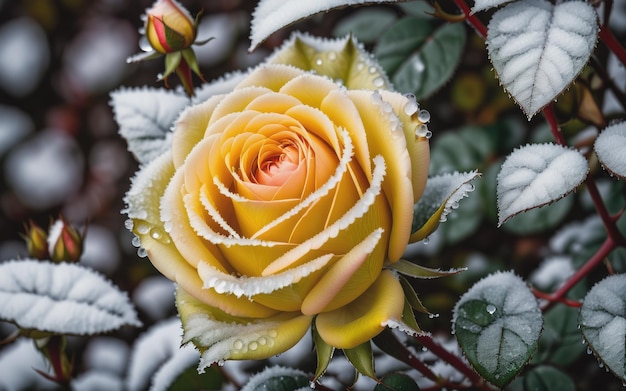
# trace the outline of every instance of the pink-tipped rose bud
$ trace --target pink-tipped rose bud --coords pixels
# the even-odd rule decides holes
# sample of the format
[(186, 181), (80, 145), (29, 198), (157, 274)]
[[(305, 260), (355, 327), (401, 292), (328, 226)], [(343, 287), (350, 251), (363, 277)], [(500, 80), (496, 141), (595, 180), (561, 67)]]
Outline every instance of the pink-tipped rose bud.
[(83, 251), (84, 235), (78, 232), (78, 230), (70, 225), (62, 219), (59, 219), (51, 226), (48, 239), (50, 258), (52, 262), (78, 262)]
[(26, 229), (26, 233), (23, 237), (26, 242), (27, 249), (29, 256), (40, 260), (48, 258), (48, 251), (47, 238), (48, 236), (46, 232), (32, 221), (30, 221), (29, 225)]
[(165, 54), (182, 50), (191, 46), (194, 42), (196, 37), (197, 29), (196, 23), (187, 10), (174, 0), (157, 0), (150, 9), (147, 10), (147, 16), (145, 28), (145, 34), (150, 44), (157, 52)]

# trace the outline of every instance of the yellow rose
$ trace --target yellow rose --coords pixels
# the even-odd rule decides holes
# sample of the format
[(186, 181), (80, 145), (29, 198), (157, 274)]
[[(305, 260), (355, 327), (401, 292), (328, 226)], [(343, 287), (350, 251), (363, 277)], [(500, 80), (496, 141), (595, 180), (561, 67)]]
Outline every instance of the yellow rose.
[(243, 77), (231, 92), (215, 95), (184, 110), (175, 125), (171, 150), (142, 168), (127, 196), (128, 214), (134, 221), (133, 228), (154, 267), (178, 285), (177, 306), (184, 325), (184, 342), (192, 341), (203, 352), (200, 368), (225, 359), (261, 359), (281, 353), (299, 341), (314, 321), (316, 332), (328, 345), (348, 350), (372, 339), (388, 325), (401, 323), (405, 299), (403, 289), (395, 274), (384, 267), (399, 260), (410, 238), (414, 205), (424, 189), (428, 171), (429, 149), (414, 99), (392, 91), (380, 69), (351, 39), (324, 41), (301, 37), (294, 39), (268, 61)]

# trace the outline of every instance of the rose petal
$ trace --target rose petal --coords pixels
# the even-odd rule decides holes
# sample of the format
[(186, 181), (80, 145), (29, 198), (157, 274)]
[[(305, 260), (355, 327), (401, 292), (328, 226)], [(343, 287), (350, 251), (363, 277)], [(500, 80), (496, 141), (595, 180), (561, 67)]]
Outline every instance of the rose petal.
[(251, 86), (261, 86), (266, 87), (274, 91), (279, 91), (283, 85), (296, 77), (305, 73), (303, 70), (289, 65), (279, 64), (281, 65), (268, 65), (256, 68), (235, 88), (238, 89)]
[[(332, 267), (317, 283), (304, 299), (301, 310), (304, 315), (314, 315), (324, 311), (338, 294), (346, 285), (349, 281), (356, 282), (353, 278), (358, 269), (362, 266), (379, 242), (382, 236), (383, 230), (380, 228), (375, 230), (360, 243), (352, 249), (336, 263)], [(356, 284), (351, 284), (351, 297), (356, 290), (357, 295), (365, 291), (378, 276), (377, 272), (373, 274), (367, 273), (369, 278), (360, 282), (359, 286), (353, 286)]]
[(400, 319), (404, 305), (404, 294), (401, 286), (390, 270), (383, 270), (376, 282), (363, 294), (354, 301), (345, 306), (333, 311), (319, 314), (316, 319), (316, 329), (323, 340), (330, 345), (342, 349), (349, 349), (357, 346), (373, 338), (382, 331), (390, 320)]
[(356, 91), (348, 91), (348, 95), (355, 104), (365, 125), (369, 148), (372, 154), (383, 156), (389, 166), (388, 175), (383, 184), (384, 191), (388, 198), (393, 217), (388, 256), (391, 262), (397, 261), (403, 254), (409, 239), (412, 221), (412, 213), (414, 201), (413, 192), (411, 159), (406, 148), (406, 139), (398, 118), (389, 104), (385, 105), (378, 92)]
[(207, 367), (214, 363), (218, 363), (228, 359), (243, 359), (258, 360), (268, 358), (287, 350), (297, 343), (309, 329), (312, 317), (308, 316), (303, 316), (297, 313), (282, 313), (262, 319), (235, 318), (215, 308), (205, 305), (197, 300), (182, 289), (178, 289), (176, 294), (177, 300), (177, 306), (183, 325), (183, 344), (192, 341), (201, 351), (201, 358), (198, 369), (201, 372)]
[(263, 270), (262, 275), (267, 276), (278, 272), (289, 267), (313, 249), (318, 249), (332, 238), (336, 237), (340, 231), (350, 227), (354, 221), (367, 213), (371, 205), (375, 203), (377, 196), (381, 191), (381, 184), (385, 175), (386, 165), (381, 155), (374, 158), (375, 167), (371, 186), (367, 189), (362, 198), (358, 200), (348, 212), (338, 220), (333, 223), (325, 230), (317, 234), (289, 251), (271, 263)]

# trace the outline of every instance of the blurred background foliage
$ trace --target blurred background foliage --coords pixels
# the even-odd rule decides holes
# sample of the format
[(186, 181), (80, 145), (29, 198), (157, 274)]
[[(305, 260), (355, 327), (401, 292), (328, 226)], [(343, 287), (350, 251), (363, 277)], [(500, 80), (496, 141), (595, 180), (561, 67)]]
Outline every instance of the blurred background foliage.
[[(205, 80), (212, 80), (228, 72), (257, 64), (296, 29), (323, 36), (353, 34), (380, 60), (398, 91), (415, 94), (422, 108), (429, 110), (432, 149), (431, 174), (479, 169), (483, 178), (474, 182), (476, 189), (429, 239), (411, 246), (407, 254), (424, 266), (445, 268), (466, 267), (470, 270), (455, 277), (420, 282), (416, 289), (427, 308), (441, 316), (419, 319), (423, 329), (449, 336), (451, 309), (458, 298), (474, 282), (491, 271), (512, 269), (541, 289), (549, 291), (598, 248), (606, 235), (585, 192), (578, 191), (551, 205), (522, 214), (498, 229), (495, 186), (500, 163), (515, 147), (530, 142), (552, 141), (550, 131), (541, 115), (529, 121), (500, 86), (489, 61), (483, 40), (465, 23), (451, 23), (433, 16), (435, 9), (425, 0), (392, 5), (344, 8), (319, 15), (277, 32), (254, 53), (247, 53), (250, 16), (257, 2), (246, 0), (184, 0), (184, 4), (194, 15), (203, 9), (198, 38), (216, 38), (196, 51)], [(122, 87), (160, 86), (155, 77), (164, 69), (160, 59), (128, 65), (125, 59), (137, 51), (142, 14), (152, 1), (98, 0), (0, 0), (0, 229), (0, 261), (25, 257), (25, 247), (20, 236), (28, 219), (44, 227), (59, 214), (77, 224), (89, 224), (82, 262), (105, 274), (132, 297), (144, 322), (143, 330), (121, 330), (113, 335), (129, 346), (139, 333), (159, 320), (175, 314), (171, 285), (156, 273), (149, 262), (139, 259), (120, 213), (124, 193), (137, 166), (117, 132), (109, 104), (109, 91)], [(594, 109), (623, 116), (600, 72), (612, 72), (623, 92), (626, 76), (599, 44), (595, 56), (574, 85), (557, 100), (556, 111), (567, 139), (587, 154), (597, 131), (591, 126), (599, 123)], [(622, 385), (585, 356), (576, 325), (576, 310), (558, 305), (547, 316), (539, 351), (532, 361), (564, 368), (583, 390), (599, 382), (617, 390)], [(624, 208), (624, 182), (610, 180), (592, 157), (591, 167), (611, 212)], [(615, 33), (626, 42), (626, 3), (614, 2)], [(78, 374), (88, 366), (86, 340), (72, 340)], [(613, 251), (610, 262), (615, 271), (626, 272), (626, 251)], [(453, 19), (458, 12), (452, 2), (442, 2), (439, 13)], [(580, 284), (587, 286), (607, 271), (597, 271)], [(0, 338), (11, 333), (11, 327), (0, 323)], [(572, 297), (580, 298), (588, 289), (573, 290)], [(620, 228), (626, 232), (626, 217), (621, 217)], [(212, 370), (213, 381), (221, 372)]]

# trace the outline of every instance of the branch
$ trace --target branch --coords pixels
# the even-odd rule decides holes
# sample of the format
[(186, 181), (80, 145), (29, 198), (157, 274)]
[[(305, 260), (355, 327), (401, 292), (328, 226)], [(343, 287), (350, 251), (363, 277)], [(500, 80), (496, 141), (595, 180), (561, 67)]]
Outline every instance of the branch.
[(464, 0), (454, 0), (455, 3), (465, 16), (466, 21), (472, 26), (484, 40), (487, 36), (487, 29), (485, 25), (477, 18), (475, 14), (471, 13), (470, 7), (466, 4)]

